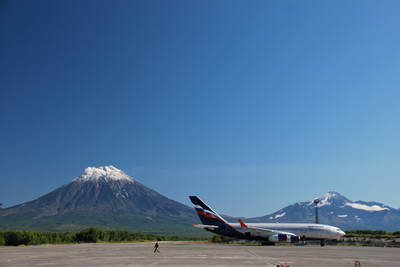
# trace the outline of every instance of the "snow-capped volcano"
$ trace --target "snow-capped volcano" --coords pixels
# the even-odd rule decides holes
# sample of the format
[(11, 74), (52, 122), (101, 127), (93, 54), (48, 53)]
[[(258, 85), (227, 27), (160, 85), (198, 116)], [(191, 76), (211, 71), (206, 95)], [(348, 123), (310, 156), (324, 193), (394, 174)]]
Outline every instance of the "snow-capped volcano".
[(170, 199), (143, 185), (120, 170), (113, 166), (103, 166), (101, 167), (89, 167), (84, 170), (83, 174), (61, 187), (33, 201), (1, 210), (0, 215), (0, 227), (6, 227), (8, 222), (10, 227), (15, 227), (16, 218), (22, 223), (30, 228), (37, 229), (43, 228), (42, 225), (47, 225), (46, 230), (81, 228), (85, 226), (97, 226), (130, 229), (136, 230), (145, 228), (152, 230), (154, 226), (161, 227), (166, 224), (173, 226), (180, 225), (189, 228), (191, 224), (196, 222), (196, 216), (192, 209), (180, 203)]
[(102, 166), (97, 168), (95, 167), (89, 167), (85, 169), (83, 174), (79, 177), (76, 178), (72, 181), (79, 181), (83, 182), (88, 181), (98, 181), (102, 180), (107, 181), (123, 181), (134, 182), (134, 180), (122, 171), (110, 165), (111, 166)]
[(350, 202), (351, 201), (338, 193), (333, 191), (329, 191), (323, 195), (314, 199), (310, 200), (308, 203), (309, 206), (313, 206), (315, 205), (314, 202), (315, 200), (319, 200), (318, 205), (318, 207), (328, 206), (332, 205), (339, 206), (343, 205), (348, 202)]
[[(337, 207), (346, 208), (345, 206), (352, 207), (350, 208), (361, 210), (373, 212), (379, 211), (383, 211), (392, 209), (394, 209), (381, 203), (375, 202), (371, 202), (357, 201), (355, 202), (351, 201), (338, 193), (333, 191), (331, 191), (327, 193), (317, 198), (315, 198), (319, 200), (318, 207), (320, 208), (324, 206), (327, 206), (332, 205)], [(308, 205), (315, 205), (313, 200), (311, 200)]]
[(395, 231), (400, 229), (400, 210), (388, 206), (382, 203), (376, 202), (356, 201), (352, 201), (337, 192), (331, 191), (308, 201), (295, 203), (273, 213), (265, 216), (247, 219), (250, 222), (306, 222), (310, 223), (315, 222), (315, 207), (314, 200), (318, 198), (319, 222), (322, 223), (335, 225), (344, 229), (368, 229), (391, 230)]

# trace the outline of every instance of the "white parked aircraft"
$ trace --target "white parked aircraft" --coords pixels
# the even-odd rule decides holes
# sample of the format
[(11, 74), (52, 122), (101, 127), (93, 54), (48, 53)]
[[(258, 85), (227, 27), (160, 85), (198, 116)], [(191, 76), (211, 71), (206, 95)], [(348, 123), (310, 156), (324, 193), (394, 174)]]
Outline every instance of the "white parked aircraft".
[(194, 205), (195, 209), (203, 224), (198, 224), (192, 225), (198, 228), (204, 229), (213, 233), (240, 239), (253, 240), (257, 240), (267, 244), (273, 244), (277, 242), (282, 242), (297, 243), (301, 241), (312, 240), (320, 240), (321, 247), (325, 245), (325, 240), (338, 240), (344, 236), (345, 232), (338, 228), (333, 226), (320, 224), (294, 223), (250, 223), (246, 224), (243, 220), (239, 219), (239, 223), (229, 223), (217, 213), (204, 203), (201, 199), (196, 196), (190, 196), (189, 198)]

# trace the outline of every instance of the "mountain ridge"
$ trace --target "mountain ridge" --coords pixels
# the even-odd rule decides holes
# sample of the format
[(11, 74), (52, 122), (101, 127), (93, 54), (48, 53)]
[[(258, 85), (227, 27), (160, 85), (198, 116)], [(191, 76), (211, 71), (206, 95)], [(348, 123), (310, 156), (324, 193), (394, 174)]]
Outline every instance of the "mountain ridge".
[(88, 226), (94, 226), (141, 231), (158, 231), (167, 233), (180, 228), (188, 232), (193, 232), (191, 224), (195, 223), (197, 218), (192, 208), (166, 197), (143, 185), (120, 170), (112, 166), (103, 166), (98, 168), (92, 167), (86, 168), (83, 174), (70, 182), (34, 200), (1, 210), (0, 215), (0, 224), (2, 228), (32, 229), (49, 230), (68, 229), (68, 225), (73, 229), (80, 229)]
[[(363, 200), (352, 201), (335, 191), (330, 191), (317, 198), (319, 201), (318, 207), (319, 219), (319, 223), (333, 225), (347, 230), (362, 229), (379, 230), (398, 231), (400, 228), (400, 210), (391, 207), (382, 203), (374, 201), (361, 201)], [(298, 202), (287, 206), (273, 213), (262, 216), (249, 218), (246, 220), (249, 222), (294, 222), (315, 223), (315, 208), (314, 199), (308, 201)]]
[[(0, 229), (62, 231), (69, 231), (78, 230), (90, 226), (156, 233), (180, 234), (185, 233), (198, 235), (206, 233), (191, 227), (195, 223), (199, 223), (199, 219), (192, 208), (162, 195), (154, 190), (147, 187), (113, 166), (104, 166), (100, 167), (89, 167), (84, 170), (83, 174), (58, 188), (34, 200), (0, 210)], [(353, 201), (334, 191), (329, 191), (318, 198), (319, 222), (336, 226), (345, 230), (362, 229), (400, 231), (400, 210), (376, 201)], [(294, 203), (267, 215), (257, 217), (247, 218), (245, 222), (292, 222), (315, 223), (315, 209), (314, 198), (312, 200)], [(221, 215), (229, 221), (237, 223), (237, 218), (225, 215)]]

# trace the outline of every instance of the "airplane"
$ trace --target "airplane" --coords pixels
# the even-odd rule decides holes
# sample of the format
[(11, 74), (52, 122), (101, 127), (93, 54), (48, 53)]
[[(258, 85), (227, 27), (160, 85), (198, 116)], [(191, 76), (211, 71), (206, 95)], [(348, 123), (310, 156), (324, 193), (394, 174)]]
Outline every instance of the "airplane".
[(274, 245), (275, 243), (282, 242), (295, 243), (304, 242), (307, 240), (319, 240), (321, 246), (324, 246), (326, 240), (340, 240), (345, 234), (345, 232), (338, 228), (333, 226), (321, 224), (295, 223), (246, 223), (241, 219), (239, 219), (239, 223), (229, 223), (200, 199), (198, 196), (189, 196), (202, 223), (203, 224), (195, 224), (192, 226), (217, 234), (239, 239), (261, 241), (262, 245)]

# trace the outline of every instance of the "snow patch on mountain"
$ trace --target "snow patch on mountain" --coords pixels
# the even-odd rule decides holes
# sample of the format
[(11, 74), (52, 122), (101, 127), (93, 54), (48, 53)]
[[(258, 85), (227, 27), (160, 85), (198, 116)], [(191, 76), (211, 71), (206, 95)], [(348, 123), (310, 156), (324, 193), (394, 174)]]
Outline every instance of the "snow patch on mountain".
[[(320, 207), (330, 205), (332, 204), (331, 200), (335, 198), (337, 195), (337, 193), (335, 192), (327, 192), (327, 193), (317, 198), (319, 200), (318, 207)], [(314, 200), (311, 200), (308, 205), (314, 205)]]
[(325, 194), (320, 198), (320, 203), (317, 205), (320, 207), (327, 205), (330, 205), (331, 204), (330, 200), (336, 196), (336, 194), (331, 192), (329, 192)]
[(370, 206), (362, 204), (354, 203), (348, 203), (350, 202), (344, 204), (347, 206), (349, 206), (353, 208), (362, 210), (371, 211), (378, 211), (389, 210), (388, 208), (384, 208), (377, 205), (374, 205)]
[(270, 219), (276, 219), (282, 217), (286, 215), (286, 212), (283, 212), (283, 213), (275, 215), (276, 216), (271, 216)]
[(337, 217), (344, 218), (348, 217), (348, 215), (346, 214), (344, 215), (337, 215)]
[(125, 181), (134, 182), (134, 180), (122, 171), (115, 167), (110, 165), (111, 166), (102, 166), (97, 168), (95, 167), (90, 167), (86, 168), (84, 172), (81, 176), (74, 179), (73, 181), (83, 182), (90, 181), (97, 181), (101, 180), (108, 181)]

